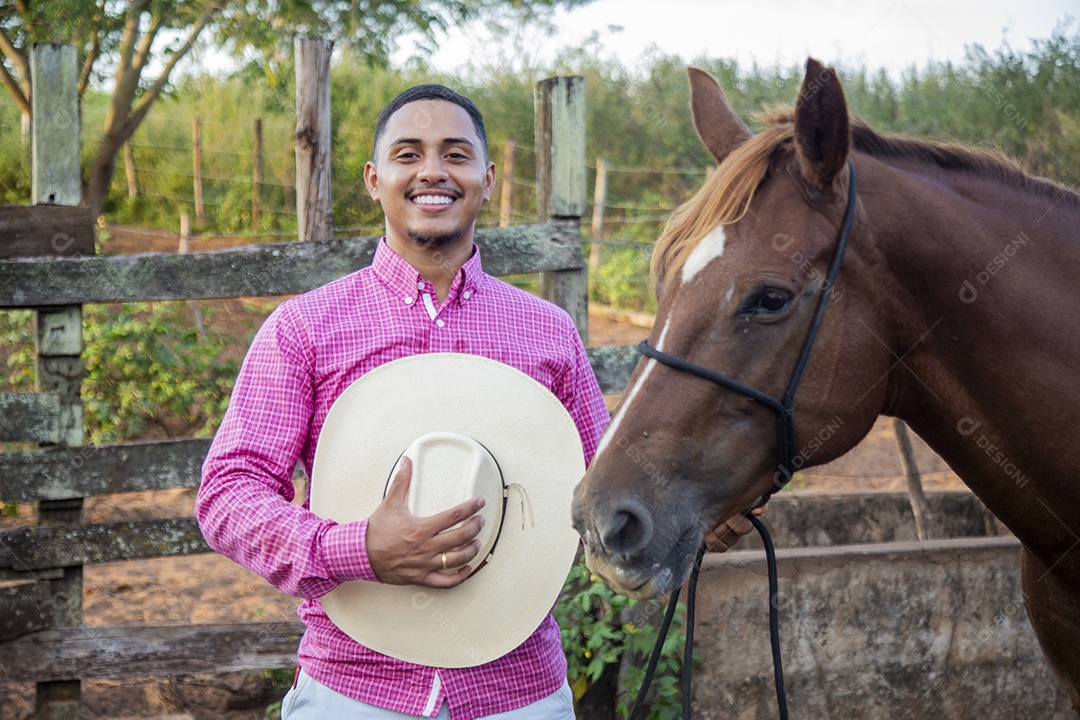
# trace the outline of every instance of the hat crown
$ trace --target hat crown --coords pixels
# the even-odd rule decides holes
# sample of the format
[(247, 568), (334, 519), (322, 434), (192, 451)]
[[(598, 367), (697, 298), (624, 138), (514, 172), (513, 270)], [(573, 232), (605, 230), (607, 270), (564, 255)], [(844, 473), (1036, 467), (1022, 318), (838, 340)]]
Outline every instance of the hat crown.
[[(410, 512), (419, 517), (426, 517), (442, 512), (470, 499), (479, 497), (485, 500), (485, 506), (477, 513), (484, 518), (484, 524), (477, 538), (480, 542), (480, 550), (469, 564), (474, 570), (486, 561), (497, 540), (503, 517), (505, 485), (498, 462), (484, 446), (469, 436), (454, 432), (431, 432), (416, 438), (401, 455), (412, 460), (412, 474), (407, 502)], [(399, 460), (391, 476), (395, 476), (401, 464)], [(451, 568), (446, 572), (453, 572), (458, 568)]]

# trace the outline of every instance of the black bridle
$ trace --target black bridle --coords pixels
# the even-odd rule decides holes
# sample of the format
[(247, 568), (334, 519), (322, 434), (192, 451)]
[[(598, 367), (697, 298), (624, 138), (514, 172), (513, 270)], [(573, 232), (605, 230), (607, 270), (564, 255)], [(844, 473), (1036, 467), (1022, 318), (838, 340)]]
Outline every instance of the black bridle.
[[(857, 185), (854, 165), (850, 157), (848, 161), (849, 181), (847, 203), (835, 251), (814, 314), (783, 399), (778, 400), (767, 394), (733, 379), (653, 348), (645, 339), (636, 347), (642, 354), (681, 371), (688, 372), (746, 396), (776, 412), (779, 460), (773, 486), (744, 512), (761, 536), (767, 555), (770, 595), (770, 631), (779, 714), (782, 720), (788, 719), (779, 646), (777, 602), (778, 588), (774, 549), (765, 525), (757, 518), (750, 515), (750, 511), (765, 504), (774, 493), (782, 489), (792, 478), (797, 451), (796, 432), (793, 408), (794, 399), (806, 367), (835, 285), (849, 240), (855, 213)], [(683, 720), (690, 720), (690, 682), (696, 585), (704, 550), (703, 545), (697, 553), (688, 585), (686, 636), (683, 672)], [(680, 594), (677, 588), (672, 594), (641, 688), (628, 717), (634, 720), (642, 707)]]

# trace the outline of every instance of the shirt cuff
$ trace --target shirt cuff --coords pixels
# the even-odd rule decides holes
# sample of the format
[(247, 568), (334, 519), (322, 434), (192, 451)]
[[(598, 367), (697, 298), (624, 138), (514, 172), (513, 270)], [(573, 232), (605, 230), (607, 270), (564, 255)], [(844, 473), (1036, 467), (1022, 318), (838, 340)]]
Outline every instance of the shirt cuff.
[(330, 578), (338, 582), (346, 582), (356, 580), (379, 582), (371, 566), (366, 547), (366, 535), (368, 519), (360, 521), (335, 525), (327, 530), (323, 539), (323, 556)]

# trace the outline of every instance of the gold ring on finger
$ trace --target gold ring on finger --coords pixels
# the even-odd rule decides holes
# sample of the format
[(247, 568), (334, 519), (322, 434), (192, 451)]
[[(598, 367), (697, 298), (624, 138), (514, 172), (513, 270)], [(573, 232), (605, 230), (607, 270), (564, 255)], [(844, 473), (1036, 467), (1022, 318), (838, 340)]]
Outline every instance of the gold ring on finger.
[(441, 555), (442, 568), (444, 571), (448, 569), (447, 566), (447, 556), (445, 552), (444, 551)]

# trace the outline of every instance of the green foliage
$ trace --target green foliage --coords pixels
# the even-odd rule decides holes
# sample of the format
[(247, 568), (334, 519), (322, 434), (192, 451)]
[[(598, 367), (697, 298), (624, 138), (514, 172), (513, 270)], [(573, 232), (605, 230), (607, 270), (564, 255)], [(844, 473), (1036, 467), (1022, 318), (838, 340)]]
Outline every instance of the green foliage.
[(142, 436), (149, 422), (167, 430), (164, 420), (170, 414), (200, 436), (213, 434), (224, 412), (239, 365), (236, 361), (219, 359), (227, 339), (208, 334), (205, 339), (200, 339), (187, 304), (179, 302), (151, 303), (137, 303), (114, 306), (90, 306), (85, 323), (86, 350), (83, 355), (87, 377), (82, 394), (89, 443), (96, 444), (130, 439)]
[(0, 311), (0, 357), (8, 369), (3, 390), (14, 392), (32, 392), (34, 388), (34, 312), (29, 310)]
[[(295, 670), (291, 669), (287, 670), (280, 669), (274, 670), (263, 671), (262, 675), (268, 682), (273, 692), (277, 695), (283, 697), (291, 687), (295, 677)], [(279, 720), (281, 710), (282, 700), (278, 700), (268, 705), (264, 711), (264, 720)]]
[[(663, 608), (654, 604), (647, 606), (651, 613), (643, 613), (637, 601), (614, 593), (586, 568), (583, 559), (579, 559), (567, 578), (560, 601), (552, 612), (561, 630), (561, 638), (568, 665), (568, 681), (574, 690), (575, 698), (579, 698), (591, 683), (596, 682), (609, 666), (620, 664), (625, 653), (637, 658), (648, 658), (656, 639), (657, 628), (652, 625), (636, 626), (629, 621), (632, 616), (662, 617)], [(679, 687), (685, 638), (681, 632), (684, 607), (680, 604), (663, 647), (652, 687), (655, 695), (650, 708), (649, 720), (662, 720), (681, 717), (681, 697)], [(629, 667), (619, 691), (617, 710), (625, 717), (641, 685), (645, 670), (643, 661)]]
[[(151, 425), (168, 435), (175, 426), (202, 436), (212, 434), (222, 418), (239, 364), (224, 353), (229, 340), (208, 330), (205, 338), (198, 337), (188, 304), (180, 302), (118, 304), (113, 306), (93, 305), (84, 307), (85, 377), (82, 387), (86, 440), (89, 445), (141, 438)], [(30, 311), (0, 312), (0, 341), (8, 369), (6, 383), (11, 390), (26, 392), (34, 390), (33, 352), (33, 316)]]
[(590, 278), (592, 285), (589, 299), (615, 307), (641, 309), (651, 312), (656, 311), (656, 301), (649, 273), (650, 254), (645, 246), (625, 244), (618, 246), (604, 248), (601, 255), (602, 261), (594, 277)]

